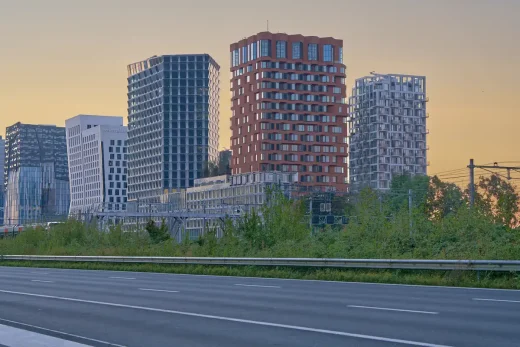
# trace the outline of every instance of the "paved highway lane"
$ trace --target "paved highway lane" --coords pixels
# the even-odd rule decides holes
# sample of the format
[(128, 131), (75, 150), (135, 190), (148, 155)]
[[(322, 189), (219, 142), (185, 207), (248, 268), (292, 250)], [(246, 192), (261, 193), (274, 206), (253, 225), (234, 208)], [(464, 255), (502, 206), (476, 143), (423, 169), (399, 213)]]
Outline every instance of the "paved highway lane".
[[(520, 339), (520, 291), (513, 291), (310, 281), (141, 273), (0, 267), (0, 324), (43, 333), (88, 345), (99, 346), (110, 344), (124, 346), (377, 346), (519, 346)], [(32, 326), (16, 326), (14, 322)]]

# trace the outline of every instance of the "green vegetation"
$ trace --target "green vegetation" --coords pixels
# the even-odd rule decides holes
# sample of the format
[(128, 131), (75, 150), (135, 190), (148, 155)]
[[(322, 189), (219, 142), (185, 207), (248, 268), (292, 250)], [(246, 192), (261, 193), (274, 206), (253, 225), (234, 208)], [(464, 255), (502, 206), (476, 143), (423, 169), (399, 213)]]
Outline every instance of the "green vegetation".
[[(214, 230), (210, 230), (202, 237), (194, 241), (186, 240), (179, 244), (170, 239), (164, 222), (159, 226), (151, 221), (143, 231), (123, 232), (118, 225), (105, 232), (99, 231), (95, 225), (86, 225), (76, 221), (70, 221), (49, 231), (27, 230), (17, 237), (0, 240), (0, 254), (86, 255), (268, 257), (439, 259), (520, 259), (520, 233), (518, 229), (518, 197), (511, 185), (498, 177), (482, 178), (478, 184), (474, 209), (468, 206), (468, 193), (455, 185), (443, 182), (437, 178), (401, 176), (395, 179), (389, 193), (381, 195), (367, 188), (358, 194), (332, 197), (332, 211), (340, 211), (350, 217), (347, 226), (323, 226), (311, 231), (306, 213), (306, 199), (288, 200), (278, 191), (271, 192), (260, 213), (250, 213), (236, 222), (226, 221), (223, 230), (223, 237), (217, 238)], [(477, 282), (475, 273), (416, 271), (384, 271), (321, 269), (306, 269), (155, 265), (145, 264), (48, 264), (44, 266), (117, 269), (122, 270), (172, 272), (230, 275), (400, 283), (520, 288), (520, 278), (514, 274), (481, 274), (481, 281)], [(412, 202), (410, 210), (408, 189), (412, 189)], [(3, 265), (21, 265), (4, 261)]]

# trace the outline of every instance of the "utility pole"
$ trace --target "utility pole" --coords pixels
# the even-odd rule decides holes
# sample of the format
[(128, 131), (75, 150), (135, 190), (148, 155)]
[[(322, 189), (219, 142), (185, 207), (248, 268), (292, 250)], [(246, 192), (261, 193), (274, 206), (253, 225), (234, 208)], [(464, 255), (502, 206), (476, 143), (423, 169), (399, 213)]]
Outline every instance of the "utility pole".
[(475, 170), (474, 160), (470, 158), (470, 162), (468, 167), (470, 170), (470, 185), (469, 189), (470, 195), (470, 207), (473, 207), (474, 205), (475, 194), (474, 175), (474, 168)]
[(412, 189), (409, 189), (408, 192), (408, 196), (409, 214), (409, 227), (410, 237), (411, 237), (413, 233), (412, 216)]
[(311, 232), (311, 236), (313, 231), (312, 222), (313, 211), (312, 206), (312, 193), (309, 197), (309, 225)]

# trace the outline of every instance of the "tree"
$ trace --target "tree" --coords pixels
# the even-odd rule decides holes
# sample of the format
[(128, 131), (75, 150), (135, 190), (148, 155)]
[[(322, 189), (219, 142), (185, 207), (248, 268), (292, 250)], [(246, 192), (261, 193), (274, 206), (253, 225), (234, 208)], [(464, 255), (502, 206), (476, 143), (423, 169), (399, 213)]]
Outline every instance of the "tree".
[(515, 190), (515, 187), (508, 182), (504, 180), (497, 174), (493, 174), (489, 177), (481, 177), (477, 187), (478, 188), (477, 192), (480, 198), (478, 202), (484, 211), (488, 211), (494, 218), (495, 222), (510, 227), (515, 227), (518, 225), (519, 201), (519, 197)]
[(452, 183), (444, 182), (435, 176), (430, 179), (430, 183), (427, 195), (427, 201), (425, 205), (425, 212), (427, 216), (433, 220), (439, 221), (452, 213), (456, 213), (460, 207), (467, 205), (467, 199), (460, 188), (456, 184)]
[(163, 219), (159, 228), (156, 224), (154, 220), (149, 220), (145, 228), (149, 235), (152, 242), (157, 244), (166, 241), (170, 239), (170, 235), (168, 231), (168, 227)]
[(224, 157), (226, 156), (220, 156), (217, 162), (212, 161), (208, 161), (205, 166), (203, 172), (203, 178), (212, 177), (223, 175), (230, 175), (231, 173), (231, 169), (229, 164), (229, 160)]
[(412, 176), (408, 174), (400, 175), (394, 177), (391, 182), (389, 195), (387, 197), (390, 203), (392, 211), (397, 211), (403, 208), (408, 208), (408, 193), (410, 189), (412, 192), (412, 197), (413, 207), (423, 211), (426, 206), (430, 177), (423, 175), (416, 175)]

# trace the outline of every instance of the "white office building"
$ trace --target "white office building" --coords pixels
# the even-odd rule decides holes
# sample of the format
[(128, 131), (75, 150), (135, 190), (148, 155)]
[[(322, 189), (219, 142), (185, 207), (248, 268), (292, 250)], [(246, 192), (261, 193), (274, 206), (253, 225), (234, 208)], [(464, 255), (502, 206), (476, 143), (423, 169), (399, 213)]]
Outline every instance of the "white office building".
[(369, 187), (380, 190), (389, 190), (392, 177), (403, 174), (422, 175), (427, 174), (427, 152), (426, 137), (428, 133), (426, 126), (427, 113), (426, 108), (426, 77), (418, 76), (394, 74), (373, 74), (373, 75), (357, 79), (349, 101), (349, 178), (351, 190), (358, 190), (364, 187)]
[(79, 216), (102, 210), (109, 210), (120, 211), (126, 209), (127, 195), (127, 128), (123, 126), (123, 117), (79, 115), (66, 121), (67, 141), (67, 153), (68, 157), (71, 197), (70, 216)]

